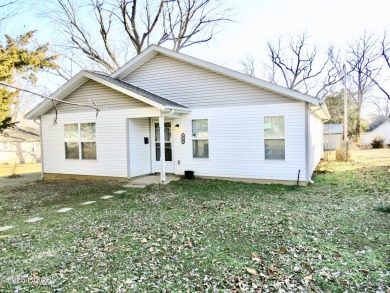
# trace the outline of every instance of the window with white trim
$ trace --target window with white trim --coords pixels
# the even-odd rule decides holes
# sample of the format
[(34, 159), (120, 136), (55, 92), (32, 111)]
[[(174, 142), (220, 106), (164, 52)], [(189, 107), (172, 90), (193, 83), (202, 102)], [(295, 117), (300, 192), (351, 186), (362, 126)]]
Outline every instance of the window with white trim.
[(64, 127), (65, 149), (65, 158), (68, 159), (94, 160), (96, 160), (96, 123), (76, 123), (74, 124), (65, 124)]
[(196, 158), (208, 158), (209, 156), (209, 150), (208, 129), (208, 120), (206, 119), (195, 119), (197, 120), (192, 120), (192, 137), (193, 153), (193, 157)]
[(0, 150), (6, 151), (11, 149), (10, 144), (9, 142), (0, 142)]
[(35, 143), (33, 142), (24, 142), (24, 147), (23, 145), (24, 151), (24, 152), (31, 153), (35, 153)]
[(265, 156), (265, 160), (285, 160), (285, 116), (264, 116), (264, 142)]

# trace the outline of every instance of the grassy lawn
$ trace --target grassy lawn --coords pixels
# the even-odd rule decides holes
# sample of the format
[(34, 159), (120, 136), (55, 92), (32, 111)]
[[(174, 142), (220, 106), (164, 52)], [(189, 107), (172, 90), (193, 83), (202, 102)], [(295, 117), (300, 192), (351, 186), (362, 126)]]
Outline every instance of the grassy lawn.
[[(0, 233), (0, 291), (11, 292), (193, 292), (197, 291), (226, 292), (248, 291), (267, 292), (323, 292), (390, 292), (390, 214), (387, 208), (390, 204), (390, 150), (354, 152), (354, 163), (327, 162), (322, 165), (328, 172), (315, 175), (315, 184), (305, 187), (254, 184), (209, 180), (177, 181), (165, 186), (152, 185), (142, 189), (132, 189), (109, 200), (101, 200), (100, 196), (109, 194), (121, 188), (121, 184), (96, 182), (45, 182), (32, 180), (4, 186), (0, 192), (0, 226), (15, 225), (14, 229)], [(28, 225), (22, 221), (34, 216), (45, 217), (43, 221)], [(61, 207), (71, 207), (75, 209), (63, 215), (53, 212)], [(86, 200), (97, 200), (95, 204), (84, 206), (78, 205)]]
[(27, 164), (17, 165), (13, 164), (5, 165), (0, 166), (0, 176), (9, 176), (13, 174), (13, 173), (17, 174), (21, 174), (36, 173), (41, 172), (41, 164), (39, 163), (36, 163), (32, 164)]

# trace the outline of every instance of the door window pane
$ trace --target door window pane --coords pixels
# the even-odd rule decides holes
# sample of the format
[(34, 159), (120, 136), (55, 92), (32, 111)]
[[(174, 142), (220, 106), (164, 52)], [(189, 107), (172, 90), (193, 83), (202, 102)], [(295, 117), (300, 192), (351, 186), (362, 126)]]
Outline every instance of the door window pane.
[[(171, 122), (165, 122), (164, 125), (164, 143), (165, 161), (172, 161), (172, 154), (171, 133)], [(156, 161), (160, 161), (161, 154), (160, 133), (159, 123), (155, 123), (155, 137)]]

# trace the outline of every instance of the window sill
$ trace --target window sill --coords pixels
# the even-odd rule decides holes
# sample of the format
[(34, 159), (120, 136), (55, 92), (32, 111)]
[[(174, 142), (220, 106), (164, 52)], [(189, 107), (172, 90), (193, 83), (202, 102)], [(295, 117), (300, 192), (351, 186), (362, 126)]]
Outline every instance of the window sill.
[(96, 159), (89, 159), (91, 160), (85, 159), (65, 159), (65, 161), (73, 161), (88, 162), (98, 162), (98, 160)]
[(272, 163), (287, 163), (287, 161), (285, 160), (275, 160), (269, 159), (271, 160), (263, 160), (263, 163), (267, 164)]

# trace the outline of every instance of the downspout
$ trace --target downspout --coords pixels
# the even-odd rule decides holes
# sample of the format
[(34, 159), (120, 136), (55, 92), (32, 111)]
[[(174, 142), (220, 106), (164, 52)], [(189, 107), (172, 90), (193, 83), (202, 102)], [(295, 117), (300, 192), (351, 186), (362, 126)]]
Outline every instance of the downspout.
[(309, 103), (305, 102), (305, 135), (306, 141), (305, 145), (306, 161), (306, 182), (310, 183), (312, 182), (311, 179), (310, 168), (311, 164), (310, 147), (310, 140), (309, 131), (310, 125), (309, 118), (310, 112), (309, 114), (308, 104)]
[(160, 118), (159, 116), (160, 136), (160, 183), (162, 184), (166, 181), (165, 166), (165, 135), (164, 131), (165, 129), (164, 125), (165, 117), (173, 114), (175, 110), (173, 108), (170, 113), (165, 114), (161, 114)]
[[(43, 116), (40, 116), (39, 121), (40, 138), (40, 145), (41, 161), (41, 180), (45, 179), (44, 178), (44, 165), (43, 148), (43, 144), (42, 127), (42, 121), (41, 117)], [(36, 123), (38, 123), (34, 121), (36, 120), (33, 121)]]

